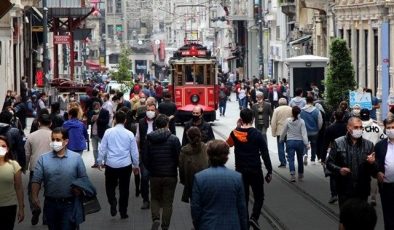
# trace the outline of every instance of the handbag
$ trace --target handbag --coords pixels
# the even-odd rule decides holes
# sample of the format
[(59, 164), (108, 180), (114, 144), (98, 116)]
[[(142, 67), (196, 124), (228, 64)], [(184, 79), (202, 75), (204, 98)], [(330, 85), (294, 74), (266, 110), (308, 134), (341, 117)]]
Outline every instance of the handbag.
[(100, 211), (101, 209), (100, 203), (99, 202), (96, 196), (88, 197), (89, 196), (84, 196), (82, 199), (83, 206), (84, 212), (85, 215), (92, 214)]

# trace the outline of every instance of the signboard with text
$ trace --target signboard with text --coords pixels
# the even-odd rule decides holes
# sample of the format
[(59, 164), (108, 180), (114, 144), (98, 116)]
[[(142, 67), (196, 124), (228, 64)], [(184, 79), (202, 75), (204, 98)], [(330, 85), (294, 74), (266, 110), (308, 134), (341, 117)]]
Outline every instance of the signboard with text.
[(55, 35), (53, 39), (54, 44), (69, 44), (71, 39), (69, 35)]
[(370, 93), (353, 91), (350, 91), (349, 94), (349, 100), (350, 108), (352, 108), (356, 105), (358, 105), (362, 108), (361, 109), (365, 108), (369, 110), (372, 110), (372, 98)]

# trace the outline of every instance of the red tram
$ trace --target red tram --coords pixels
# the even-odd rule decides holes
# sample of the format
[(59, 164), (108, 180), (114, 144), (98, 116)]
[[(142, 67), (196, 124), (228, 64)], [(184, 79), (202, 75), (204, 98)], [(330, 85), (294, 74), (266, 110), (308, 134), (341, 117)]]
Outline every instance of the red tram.
[(178, 122), (183, 122), (190, 119), (193, 108), (197, 105), (201, 106), (204, 111), (204, 119), (207, 121), (214, 121), (216, 118), (216, 111), (218, 107), (218, 96), (217, 63), (216, 58), (211, 56), (211, 52), (205, 47), (196, 43), (191, 43), (183, 46), (176, 51), (170, 60), (169, 63), (171, 71), (169, 90), (172, 94), (173, 98), (178, 110), (177, 119)]

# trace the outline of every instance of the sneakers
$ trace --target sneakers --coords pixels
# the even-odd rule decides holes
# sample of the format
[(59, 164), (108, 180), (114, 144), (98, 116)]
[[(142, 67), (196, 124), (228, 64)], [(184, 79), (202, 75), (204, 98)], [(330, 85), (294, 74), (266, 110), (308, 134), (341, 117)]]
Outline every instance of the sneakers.
[(296, 180), (295, 175), (291, 175), (290, 180), (290, 182), (296, 182)]
[(303, 162), (303, 163), (306, 167), (308, 164), (308, 155), (304, 155)]
[(33, 226), (37, 225), (39, 221), (39, 217), (41, 212), (41, 210), (35, 210), (32, 212), (32, 216), (31, 223)]
[(141, 209), (149, 209), (150, 207), (150, 202), (148, 201), (144, 201), (142, 207), (141, 205)]
[(333, 204), (338, 201), (338, 197), (336, 196), (331, 196), (331, 197), (328, 202), (329, 204)]
[(151, 230), (159, 230), (160, 225), (160, 221), (158, 220), (154, 220), (154, 222), (152, 224)]
[(250, 226), (254, 229), (252, 230), (261, 230), (260, 226), (259, 226), (258, 222), (255, 218), (251, 217), (249, 220), (249, 222)]

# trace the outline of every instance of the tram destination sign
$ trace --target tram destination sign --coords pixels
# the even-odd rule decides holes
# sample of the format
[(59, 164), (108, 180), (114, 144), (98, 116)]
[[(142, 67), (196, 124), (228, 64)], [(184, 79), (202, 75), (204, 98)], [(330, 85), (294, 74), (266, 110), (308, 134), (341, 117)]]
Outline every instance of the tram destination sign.
[(69, 44), (71, 39), (69, 35), (55, 35), (53, 39), (55, 45), (56, 44)]

